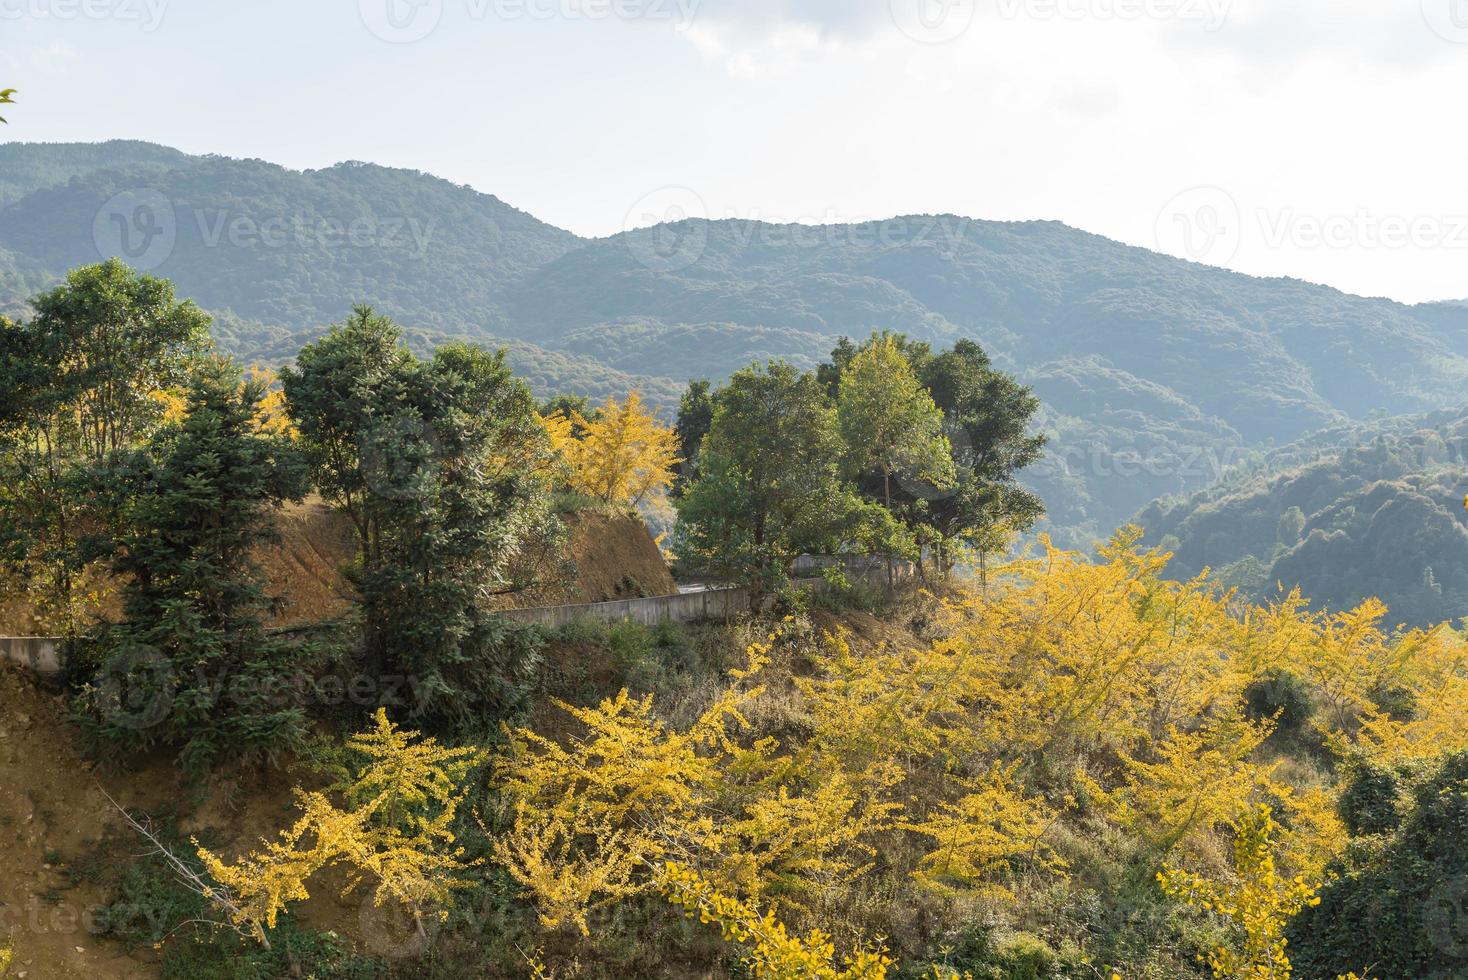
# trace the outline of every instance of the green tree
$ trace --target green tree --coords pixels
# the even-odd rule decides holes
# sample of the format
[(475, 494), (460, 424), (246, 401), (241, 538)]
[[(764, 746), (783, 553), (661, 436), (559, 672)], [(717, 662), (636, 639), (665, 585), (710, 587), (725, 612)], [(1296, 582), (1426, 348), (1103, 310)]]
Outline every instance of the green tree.
[[(542, 419), (558, 414), (568, 419), (573, 419), (577, 416), (588, 419), (594, 418), (598, 410), (591, 406), (589, 398), (584, 395), (561, 394), (544, 401), (537, 410)], [(585, 433), (573, 427), (572, 433), (578, 439)]]
[[(949, 441), (944, 433), (944, 416), (918, 377), (896, 336), (877, 333), (857, 351), (839, 375), (838, 420), (848, 467), (853, 475), (875, 472), (880, 478), (880, 498), (884, 507), (892, 513), (894, 477), (941, 492), (953, 486), (956, 478)], [(889, 551), (889, 581), (892, 575), (891, 556)]]
[(163, 420), (169, 403), (165, 396), (185, 385), (190, 367), (197, 355), (209, 346), (207, 315), (191, 301), (177, 301), (170, 281), (134, 272), (118, 259), (73, 270), (62, 286), (31, 300), (36, 313), (29, 326), (35, 335), (36, 353), (50, 369), (48, 387), (67, 418), (53, 420), (83, 458), (95, 463), (105, 462), (109, 454), (129, 449), (147, 438)]
[(208, 345), (208, 318), (191, 301), (177, 302), (170, 282), (134, 272), (117, 260), (72, 270), (64, 284), (32, 301), (36, 314), (25, 324), (0, 324), (0, 462), (0, 525), (7, 528), (5, 552), (11, 574), (31, 584), (31, 596), (52, 626), (71, 636), (80, 628), (89, 599), (87, 538), (116, 531), (116, 514), (98, 505), (116, 496), (95, 491), (117, 489), (108, 473), (119, 460), (148, 440), (177, 405), (191, 365)]
[(126, 581), (123, 622), (99, 627), (84, 649), (95, 651), (96, 670), (81, 692), (77, 708), (84, 727), (103, 750), (141, 751), (160, 744), (177, 749), (183, 770), (197, 777), (225, 757), (269, 755), (296, 745), (306, 730), (302, 689), (291, 676), (310, 665), (299, 644), (265, 628), (271, 606), (253, 552), (275, 536), (274, 509), (286, 500), (303, 498), (307, 486), (305, 466), (287, 440), (259, 432), (256, 416), (265, 391), (259, 382), (245, 380), (236, 364), (218, 358), (201, 365), (190, 385), (182, 424), (159, 432), (146, 452), (135, 453), (125, 469), (127, 533), (114, 545), (113, 570)]
[(977, 554), (982, 574), (988, 554), (1004, 546), (1012, 536), (1029, 530), (1045, 511), (1039, 496), (1017, 484), (1017, 473), (1041, 458), (1047, 438), (1029, 433), (1040, 403), (1033, 393), (1010, 376), (993, 368), (985, 352), (971, 340), (958, 340), (950, 350), (928, 359), (920, 367), (921, 380), (944, 416), (951, 448), (955, 479), (951, 490), (931, 494), (925, 510), (937, 536), (937, 563), (944, 574), (953, 566), (955, 547), (967, 547)]
[(886, 546), (898, 530), (886, 511), (864, 504), (840, 475), (842, 444), (836, 423), (836, 413), (821, 384), (811, 374), (801, 374), (784, 361), (772, 361), (767, 367), (753, 366), (736, 373), (715, 396), (712, 422), (702, 444), (698, 476), (678, 501), (679, 521), (677, 536), (679, 553), (700, 566), (750, 587), (754, 604), (786, 581), (794, 559), (805, 553), (831, 554), (847, 550), (854, 544), (870, 547)]
[(408, 675), (417, 696), (413, 716), (453, 723), (484, 722), (519, 709), (536, 660), (530, 635), (487, 610), (490, 597), (525, 588), (514, 563), (528, 542), (556, 534), (558, 526), (550, 510), (548, 442), (528, 388), (513, 377), (502, 355), (461, 343), (440, 347), (431, 361), (420, 361), (404, 348), (397, 325), (360, 307), (350, 320), (300, 352), (296, 368), (283, 374), (289, 410), (308, 451), (321, 493), (349, 514), (358, 532), (359, 561), (353, 572), (363, 616), (363, 657), (366, 670)]
[(714, 411), (714, 401), (710, 382), (705, 379), (691, 381), (681, 398), (676, 420), (675, 429), (683, 459), (671, 490), (671, 495), (676, 498), (696, 475), (698, 453), (711, 425)]

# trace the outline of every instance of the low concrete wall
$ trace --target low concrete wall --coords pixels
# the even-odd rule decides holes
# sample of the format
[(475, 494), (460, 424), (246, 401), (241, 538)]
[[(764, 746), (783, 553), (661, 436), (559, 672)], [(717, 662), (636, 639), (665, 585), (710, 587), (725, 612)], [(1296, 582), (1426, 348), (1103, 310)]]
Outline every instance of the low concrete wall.
[[(682, 623), (733, 618), (749, 610), (749, 591), (741, 586), (699, 592), (597, 603), (528, 608), (502, 611), (501, 615), (520, 622), (539, 624), (555, 628), (583, 619), (617, 622), (629, 620), (650, 626), (667, 621)], [(45, 637), (0, 637), (0, 658), (43, 674), (57, 674), (61, 668), (59, 654), (61, 639)], [(810, 559), (797, 564), (797, 571), (809, 571), (833, 565), (843, 568), (850, 577), (886, 585), (885, 559), (860, 557), (841, 559)], [(827, 588), (829, 583), (822, 577), (801, 577), (794, 582), (798, 586), (817, 591)], [(905, 581), (915, 576), (914, 568), (909, 562), (898, 562), (895, 569), (897, 581)]]
[(61, 671), (59, 652), (62, 639), (49, 637), (0, 637), (0, 659), (28, 668), (40, 674), (55, 674)]
[[(690, 593), (587, 604), (527, 608), (503, 611), (500, 615), (522, 622), (560, 627), (577, 620), (588, 619), (610, 622), (629, 620), (650, 626), (663, 622), (692, 622), (731, 618), (749, 610), (749, 591), (741, 586)], [(797, 563), (797, 571), (835, 566), (843, 568), (849, 577), (885, 586), (887, 573), (885, 558), (858, 558), (807, 562), (803, 569)], [(792, 584), (814, 591), (825, 590), (830, 585), (823, 577), (801, 577)], [(897, 581), (905, 581), (915, 576), (915, 569), (909, 562), (897, 562), (894, 570)]]
[(499, 614), (517, 621), (559, 627), (578, 620), (589, 619), (610, 622), (629, 620), (650, 626), (666, 621), (687, 622), (730, 618), (748, 610), (749, 594), (745, 588), (729, 588), (691, 593), (604, 602), (506, 610)]

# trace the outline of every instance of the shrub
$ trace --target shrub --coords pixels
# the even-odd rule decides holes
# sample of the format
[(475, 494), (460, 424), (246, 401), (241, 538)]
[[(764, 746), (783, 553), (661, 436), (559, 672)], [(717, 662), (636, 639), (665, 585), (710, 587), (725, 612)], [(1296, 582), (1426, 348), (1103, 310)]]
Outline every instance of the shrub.
[(1322, 888), (1320, 905), (1301, 914), (1289, 929), (1289, 946), (1299, 977), (1335, 976), (1369, 967), (1370, 975), (1421, 980), (1452, 980), (1468, 974), (1468, 752), (1448, 757), (1434, 774), (1414, 788), (1400, 829), (1379, 847), (1355, 848), (1341, 877)]
[(1393, 771), (1363, 760), (1353, 767), (1339, 801), (1339, 814), (1353, 837), (1391, 833), (1400, 826), (1399, 799), (1402, 789), (1398, 775)]
[(1309, 686), (1305, 680), (1285, 669), (1271, 669), (1245, 689), (1244, 698), (1249, 716), (1255, 720), (1276, 719), (1276, 731), (1283, 734), (1296, 735), (1303, 731), (1313, 715), (1315, 707)]

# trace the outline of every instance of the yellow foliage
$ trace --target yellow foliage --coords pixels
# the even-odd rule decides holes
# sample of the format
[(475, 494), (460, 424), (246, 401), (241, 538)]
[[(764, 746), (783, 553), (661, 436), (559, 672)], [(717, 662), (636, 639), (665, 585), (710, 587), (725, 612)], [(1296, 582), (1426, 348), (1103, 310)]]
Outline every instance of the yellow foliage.
[(633, 390), (623, 402), (610, 397), (590, 420), (574, 410), (568, 415), (558, 412), (542, 420), (552, 447), (564, 465), (566, 480), (573, 490), (611, 503), (636, 504), (670, 486), (675, 468), (679, 462), (677, 433), (644, 407), (640, 394)]
[(1167, 868), (1157, 876), (1164, 893), (1229, 919), (1237, 938), (1237, 947), (1219, 946), (1207, 958), (1216, 980), (1289, 980), (1293, 970), (1286, 954), (1285, 929), (1291, 919), (1306, 907), (1318, 905), (1317, 887), (1300, 876), (1286, 880), (1276, 869), (1274, 849), (1279, 831), (1268, 806), (1252, 808), (1235, 826), (1234, 862), (1238, 881), (1223, 884), (1183, 871)]
[(253, 364), (248, 371), (248, 380), (260, 385), (266, 391), (256, 410), (255, 427), (260, 434), (294, 439), (299, 434), (288, 413), (287, 401), (276, 371)]
[(1124, 756), (1129, 769), (1126, 787), (1116, 795), (1122, 820), (1166, 850), (1196, 831), (1210, 831), (1217, 825), (1234, 819), (1256, 791), (1270, 787), (1270, 777), (1277, 766), (1251, 763), (1250, 758), (1269, 735), (1272, 726), (1246, 720), (1232, 705), (1194, 731), (1170, 730), (1165, 740), (1152, 746), (1148, 761)]
[[(936, 915), (978, 902), (997, 910), (1068, 873), (1058, 844), (1078, 831), (1050, 832), (1071, 814), (1206, 867), (1232, 827), (1237, 880), (1225, 883), (1168, 869), (1162, 880), (1171, 893), (1231, 918), (1240, 941), (1213, 957), (1220, 976), (1287, 977), (1280, 934), (1348, 841), (1332, 788), (1307, 768), (1282, 765), (1272, 720), (1245, 715), (1245, 690), (1278, 670), (1301, 679), (1319, 708), (1316, 720), (1338, 752), (1408, 760), (1468, 743), (1468, 645), (1452, 630), (1385, 632), (1378, 603), (1343, 614), (1313, 613), (1297, 595), (1265, 608), (1247, 608), (1203, 577), (1184, 583), (1165, 579), (1166, 554), (1137, 549), (1137, 532), (1127, 529), (1091, 559), (1051, 547), (996, 571), (988, 589), (941, 602), (931, 641), (855, 651), (846, 633), (815, 639), (788, 625), (748, 648), (749, 659), (691, 724), (672, 724), (654, 700), (623, 693), (590, 709), (561, 705), (577, 724), (576, 737), (556, 739), (515, 731), (498, 773), (514, 827), (495, 844), (495, 855), (535, 903), (545, 925), (590, 931), (590, 910), (655, 890), (667, 892), (751, 950), (750, 969), (779, 970), (780, 949), (822, 976), (843, 976), (827, 938), (793, 939), (764, 907), (802, 929), (841, 913), (846, 936), (858, 931), (852, 910), (871, 898), (937, 902)], [(1257, 805), (1267, 798), (1283, 816), (1287, 834)], [(1414, 707), (1388, 716), (1384, 693)], [(748, 720), (777, 722), (767, 731), (754, 731)], [(791, 648), (772, 666), (777, 644)]]
[(340, 786), (348, 807), (339, 809), (325, 794), (296, 789), (299, 819), (274, 839), (231, 865), (201, 846), (197, 853), (209, 875), (223, 888), (220, 905), (228, 910), (233, 924), (263, 940), (288, 904), (309, 898), (307, 880), (328, 865), (343, 865), (351, 870), (348, 892), (364, 881), (374, 882), (374, 905), (395, 901), (419, 918), (449, 903), (453, 891), (471, 884), (461, 876), (474, 864), (456, 844), (452, 825), (466, 791), (461, 784), (468, 772), (485, 758), (478, 748), (442, 748), (435, 740), (397, 729), (379, 708), (373, 729), (349, 738), (349, 747), (366, 756), (369, 761)]
[(1025, 798), (1014, 786), (1014, 766), (1005, 772), (996, 765), (984, 779), (972, 783), (969, 792), (955, 803), (941, 805), (936, 813), (924, 821), (903, 823), (903, 828), (931, 839), (934, 846), (922, 859), (913, 876), (927, 887), (948, 893), (1013, 900), (1015, 896), (1009, 885), (1017, 870), (1016, 865), (1027, 864), (1046, 874), (1062, 873), (1066, 863), (1045, 844), (1043, 836), (1057, 817), (1042, 800)]
[(1000, 586), (989, 598), (977, 597), (949, 610), (954, 640), (970, 659), (984, 664), (983, 684), (992, 707), (982, 735), (985, 742), (999, 741), (1015, 752), (1037, 752), (1066, 742), (1125, 746), (1146, 738), (1161, 738), (1170, 726), (1196, 716), (1204, 707), (1238, 690), (1244, 681), (1218, 650), (1236, 630), (1222, 597), (1203, 579), (1181, 584), (1160, 579), (1168, 556), (1156, 551), (1136, 552), (1137, 531), (1130, 528), (1101, 550), (1098, 563), (1055, 548), (1042, 537), (1043, 556), (1013, 563), (996, 575)]
[(687, 731), (677, 731), (652, 716), (652, 698), (634, 699), (625, 691), (591, 709), (557, 703), (580, 722), (586, 733), (566, 747), (524, 729), (512, 735), (509, 752), (498, 768), (500, 792), (516, 802), (514, 830), (494, 843), (495, 856), (536, 901), (543, 922), (551, 928), (567, 922), (587, 933), (586, 912), (602, 902), (648, 890), (650, 882), (632, 880), (635, 872), (668, 853), (670, 848), (690, 848), (716, 831), (702, 812), (708, 807), (718, 766), (732, 754), (727, 727), (746, 723), (740, 707), (760, 691), (735, 686), (718, 698)]
[(745, 947), (744, 965), (752, 976), (769, 980), (884, 980), (893, 962), (883, 950), (858, 949), (845, 956), (842, 965), (837, 966), (835, 946), (828, 935), (816, 929), (804, 937), (792, 936), (772, 912), (760, 913), (751, 906), (720, 893), (714, 885), (698, 873), (675, 863), (668, 863), (659, 870), (659, 885), (668, 898), (704, 923), (718, 925), (725, 940)]
[(147, 392), (147, 397), (159, 407), (159, 418), (162, 424), (173, 425), (182, 421), (186, 415), (187, 407), (187, 394), (183, 389), (175, 388), (157, 389)]

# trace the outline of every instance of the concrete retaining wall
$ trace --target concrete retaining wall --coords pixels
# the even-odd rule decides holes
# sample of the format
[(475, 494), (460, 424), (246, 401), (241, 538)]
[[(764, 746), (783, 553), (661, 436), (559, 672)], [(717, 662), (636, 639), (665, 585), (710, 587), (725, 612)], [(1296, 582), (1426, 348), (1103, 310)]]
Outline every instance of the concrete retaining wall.
[(589, 619), (610, 622), (629, 620), (650, 626), (663, 622), (689, 622), (730, 618), (748, 610), (750, 600), (748, 590), (743, 588), (729, 588), (692, 593), (594, 603), (506, 610), (500, 614), (516, 621), (559, 627), (578, 620)]
[[(610, 622), (629, 620), (650, 626), (669, 621), (682, 623), (731, 618), (749, 610), (750, 600), (748, 589), (737, 587), (682, 594), (586, 604), (538, 607), (504, 611), (500, 614), (517, 621), (559, 627), (578, 620), (589, 619)], [(811, 559), (803, 567), (797, 562), (796, 571), (806, 571), (831, 566), (841, 566), (849, 577), (875, 584), (886, 585), (886, 559)], [(829, 583), (822, 577), (797, 578), (794, 584), (815, 591), (825, 590)], [(897, 581), (904, 581), (915, 576), (915, 569), (909, 562), (898, 562), (895, 569)]]
[(61, 669), (59, 650), (61, 642), (60, 638), (44, 637), (0, 637), (0, 659), (28, 668), (40, 674), (57, 674)]
[[(555, 628), (583, 619), (617, 622), (629, 620), (650, 626), (667, 621), (682, 623), (733, 618), (747, 611), (751, 601), (746, 588), (725, 588), (691, 593), (597, 603), (539, 607), (504, 611), (502, 615), (520, 622), (535, 623)], [(46, 637), (0, 637), (0, 658), (43, 674), (55, 674), (61, 670), (59, 655), (61, 639)], [(878, 558), (849, 558), (845, 559), (802, 559), (796, 570), (808, 572), (830, 565), (840, 565), (851, 577), (877, 584), (886, 584), (885, 560)], [(826, 579), (818, 577), (804, 577), (796, 580), (796, 585), (818, 591), (827, 587)], [(899, 562), (896, 569), (898, 580), (909, 580), (916, 573), (909, 563)]]

